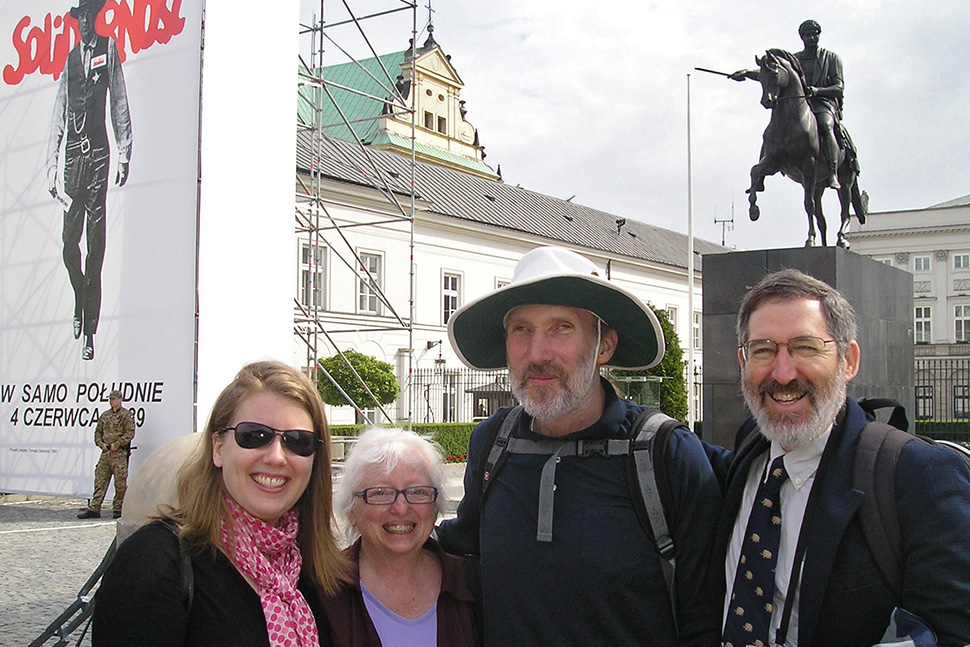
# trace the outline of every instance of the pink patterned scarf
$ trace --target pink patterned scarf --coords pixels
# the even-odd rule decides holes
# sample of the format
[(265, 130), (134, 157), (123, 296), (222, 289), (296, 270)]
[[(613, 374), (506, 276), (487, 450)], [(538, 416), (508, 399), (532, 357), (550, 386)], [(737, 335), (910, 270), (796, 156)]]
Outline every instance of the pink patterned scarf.
[(228, 495), (226, 501), (230, 515), (230, 520), (221, 522), (221, 537), (226, 550), (241, 572), (255, 582), (266, 621), (270, 647), (319, 647), (319, 638), (315, 620), (303, 595), (296, 587), (301, 569), (302, 559), (296, 540), (299, 523), (297, 512), (293, 509), (285, 513), (274, 527), (252, 516)]

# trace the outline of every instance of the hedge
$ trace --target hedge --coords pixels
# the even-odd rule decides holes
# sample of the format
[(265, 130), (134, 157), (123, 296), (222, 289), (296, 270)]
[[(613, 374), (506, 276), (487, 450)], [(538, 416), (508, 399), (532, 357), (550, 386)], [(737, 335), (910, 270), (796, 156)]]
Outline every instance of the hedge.
[(916, 420), (915, 425), (910, 428), (917, 434), (928, 436), (930, 438), (947, 440), (959, 442), (966, 442), (970, 441), (970, 422), (964, 420), (956, 421)]
[[(478, 423), (413, 423), (411, 429), (422, 436), (428, 436), (443, 449), (446, 462), (463, 462), (467, 455), (470, 435)], [(374, 425), (334, 425), (330, 427), (331, 436), (356, 436), (364, 429)]]

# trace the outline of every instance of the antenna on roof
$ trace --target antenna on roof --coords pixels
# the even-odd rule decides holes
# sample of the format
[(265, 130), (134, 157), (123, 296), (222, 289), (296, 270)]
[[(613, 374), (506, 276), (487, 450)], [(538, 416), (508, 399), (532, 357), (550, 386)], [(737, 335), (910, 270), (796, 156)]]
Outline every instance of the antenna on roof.
[(727, 230), (732, 231), (734, 230), (734, 203), (732, 195), (731, 212), (731, 217), (728, 219), (718, 219), (716, 213), (716, 204), (715, 207), (714, 224), (722, 224), (722, 236), (721, 245), (725, 247), (725, 233)]
[(618, 218), (617, 220), (616, 218), (617, 234), (621, 233), (622, 228), (627, 222), (628, 221), (624, 218)]

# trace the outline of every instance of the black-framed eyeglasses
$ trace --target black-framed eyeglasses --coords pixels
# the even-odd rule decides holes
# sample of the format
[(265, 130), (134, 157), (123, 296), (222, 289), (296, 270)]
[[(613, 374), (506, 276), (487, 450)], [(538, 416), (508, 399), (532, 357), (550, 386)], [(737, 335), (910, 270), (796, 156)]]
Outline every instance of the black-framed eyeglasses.
[(436, 501), (438, 494), (438, 489), (432, 486), (413, 486), (400, 490), (385, 486), (375, 486), (354, 493), (354, 496), (361, 497), (366, 505), (391, 505), (395, 503), (399, 495), (403, 494), (408, 504), (430, 504)]
[(768, 339), (751, 340), (740, 346), (745, 361), (756, 363), (769, 363), (775, 360), (780, 346), (786, 346), (791, 357), (796, 360), (809, 360), (817, 358), (825, 353), (827, 345), (837, 341), (833, 339), (826, 340), (818, 337), (805, 336), (793, 338), (786, 342), (778, 342)]
[(241, 422), (233, 427), (228, 427), (218, 430), (220, 434), (229, 431), (233, 431), (236, 444), (245, 449), (257, 449), (269, 445), (276, 435), (280, 435), (283, 447), (295, 454), (304, 457), (311, 457), (323, 441), (313, 431), (303, 430), (277, 430), (261, 423), (249, 422)]

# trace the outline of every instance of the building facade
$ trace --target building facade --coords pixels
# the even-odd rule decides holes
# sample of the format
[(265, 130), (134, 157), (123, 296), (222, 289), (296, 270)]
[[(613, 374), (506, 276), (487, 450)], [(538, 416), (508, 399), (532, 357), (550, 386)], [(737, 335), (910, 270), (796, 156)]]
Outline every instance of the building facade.
[(911, 272), (914, 278), (914, 300), (913, 329), (916, 365), (916, 419), (951, 421), (970, 420), (970, 195), (925, 209), (870, 213), (866, 225), (848, 236), (853, 251)]
[[(462, 80), (432, 36), (420, 48), (332, 69), (310, 76), (346, 88), (360, 83), (366, 96), (349, 93), (337, 98), (338, 110), (321, 99), (313, 85), (301, 89), (301, 129), (298, 134), (295, 255), (301, 263), (294, 307), (297, 364), (312, 367), (313, 359), (351, 348), (391, 364), (402, 388), (401, 397), (383, 413), (366, 406), (332, 408), (328, 413), (336, 424), (366, 419), (465, 421), (491, 413), (490, 408), (502, 403), (502, 376), (482, 375), (477, 384), (458, 379), (464, 369), (448, 342), (446, 326), (449, 316), (466, 301), (510, 282), (517, 259), (537, 245), (563, 245), (588, 257), (609, 277), (670, 317), (684, 348), (695, 343), (695, 374), (701, 365), (700, 255), (729, 250), (707, 241), (695, 241), (694, 312), (688, 310), (688, 238), (680, 233), (622, 217), (504, 183), (484, 161), (484, 149), (460, 96)], [(410, 150), (411, 114), (401, 108), (415, 98), (414, 159)], [(393, 91), (388, 85), (373, 82), (383, 68), (394, 81)], [(430, 372), (437, 376), (435, 388), (417, 378)], [(694, 398), (700, 412), (699, 387)]]

